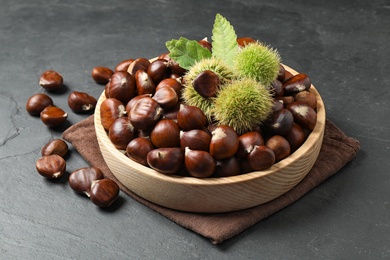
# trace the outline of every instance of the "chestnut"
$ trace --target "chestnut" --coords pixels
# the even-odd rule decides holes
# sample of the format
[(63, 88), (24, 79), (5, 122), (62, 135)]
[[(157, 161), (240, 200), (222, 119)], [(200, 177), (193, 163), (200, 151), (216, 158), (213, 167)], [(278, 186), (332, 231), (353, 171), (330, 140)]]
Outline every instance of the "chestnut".
[(212, 44), (208, 41), (207, 37), (206, 37), (198, 41), (198, 42), (202, 47), (208, 49), (211, 53), (212, 49)]
[(180, 172), (184, 164), (184, 154), (181, 149), (182, 148), (175, 147), (171, 148), (158, 148), (151, 151), (147, 154), (147, 162), (150, 167), (155, 170), (163, 174), (168, 175), (172, 175), (176, 174)]
[(46, 155), (40, 158), (36, 161), (36, 169), (40, 175), (49, 179), (56, 179), (61, 177), (64, 173), (66, 169), (66, 163), (64, 159), (60, 156), (56, 154), (51, 154), (53, 155)]
[(105, 130), (109, 130), (110, 127), (113, 122), (118, 118), (122, 117), (126, 115), (126, 111), (124, 106), (121, 101), (118, 100), (114, 98), (107, 98), (101, 103), (100, 110), (100, 115), (102, 126), (103, 126)]
[(142, 130), (147, 130), (153, 128), (160, 118), (162, 114), (161, 108), (157, 102), (150, 97), (142, 97), (137, 101), (131, 109), (129, 116), (131, 124), (137, 129)]
[(133, 76), (126, 72), (122, 71), (118, 71), (113, 74), (110, 81), (107, 86), (107, 88), (105, 91), (107, 97), (110, 98), (115, 98), (122, 102), (124, 104), (125, 104), (136, 95), (136, 84), (134, 76)]
[(245, 159), (248, 155), (254, 148), (256, 146), (264, 145), (264, 139), (262, 135), (259, 132), (255, 131), (250, 131), (239, 136), (238, 141), (239, 139), (239, 143), (236, 155), (239, 158)]
[(137, 95), (150, 94), (154, 94), (156, 89), (156, 87), (153, 81), (148, 74), (144, 70), (140, 69), (135, 74), (135, 79), (137, 91)]
[(293, 115), (295, 122), (297, 123), (304, 128), (308, 129), (309, 130), (313, 130), (316, 124), (317, 119), (317, 115), (314, 109), (307, 104), (302, 102), (297, 101), (292, 103), (287, 106), (287, 109), (290, 110)]
[(115, 72), (120, 71), (127, 71), (129, 66), (134, 60), (135, 59), (125, 59), (127, 60), (123, 60), (119, 63), (117, 65), (115, 68)]
[(110, 68), (102, 66), (97, 66), (99, 67), (94, 67), (92, 70), (91, 75), (94, 81), (99, 84), (107, 84), (114, 73)]
[(163, 109), (162, 113), (164, 118), (171, 119), (177, 121), (177, 115), (180, 108), (181, 103), (176, 103), (173, 107), (165, 109)]
[(120, 117), (115, 120), (111, 125), (108, 131), (108, 136), (110, 140), (117, 149), (124, 150), (126, 149), (127, 145), (135, 136), (135, 130), (134, 128), (129, 121), (127, 117)]
[(212, 135), (210, 145), (210, 153), (216, 160), (220, 160), (228, 158), (233, 156), (237, 152), (239, 144), (239, 138), (237, 134), (232, 127), (225, 125), (219, 125), (212, 131)]
[(53, 139), (43, 146), (41, 150), (41, 154), (42, 156), (56, 154), (62, 157), (63, 157), (67, 154), (69, 149), (67, 144), (64, 140), (60, 139)]
[(152, 61), (149, 66), (147, 70), (147, 73), (151, 78), (155, 84), (159, 84), (159, 82), (166, 78), (170, 75), (171, 71), (168, 64), (167, 60), (163, 59), (157, 59), (153, 61)]
[(185, 154), (184, 159), (185, 163), (185, 167), (187, 171), (191, 176), (199, 178), (205, 178), (210, 176), (213, 174), (216, 167), (216, 163), (213, 157), (208, 152), (204, 151), (196, 150), (192, 150), (187, 147), (185, 149)]
[(184, 150), (187, 147), (192, 150), (198, 150), (209, 151), (209, 148), (211, 140), (211, 135), (205, 131), (204, 130), (196, 129), (192, 129), (194, 130), (186, 131), (187, 132), (181, 131), (180, 134), (180, 146), (184, 152)]
[(248, 164), (251, 169), (256, 170), (263, 170), (267, 169), (272, 166), (275, 162), (276, 161), (276, 157), (274, 151), (270, 148), (266, 146), (262, 145), (258, 146), (255, 146), (254, 148), (248, 156), (247, 159)]
[(229, 158), (221, 160), (216, 161), (216, 167), (213, 176), (218, 177), (225, 177), (238, 175), (241, 173), (241, 169), (239, 160), (234, 156)]
[(177, 123), (170, 119), (161, 119), (155, 126), (152, 131), (151, 130), (150, 137), (151, 141), (155, 147), (159, 148), (166, 147), (180, 147), (180, 129)]
[(93, 112), (95, 108), (97, 101), (94, 97), (84, 92), (80, 92), (74, 91), (69, 94), (68, 99), (68, 105), (71, 109), (73, 111), (76, 113), (80, 113)]
[(280, 70), (279, 68), (277, 79), (282, 82), (285, 80), (286, 71), (283, 65), (281, 63), (280, 66)]
[(255, 43), (256, 41), (256, 40), (250, 37), (239, 37), (241, 38), (237, 38), (237, 40), (238, 46), (242, 48), (251, 43)]
[(138, 95), (134, 97), (126, 104), (125, 109), (127, 114), (129, 115), (132, 107), (134, 106), (137, 101), (143, 97), (150, 97), (153, 95), (149, 94), (145, 94), (141, 95)]
[(155, 99), (159, 105), (164, 109), (168, 109), (174, 107), (178, 102), (178, 97), (174, 89), (170, 87), (166, 86), (168, 87), (165, 87), (157, 89), (153, 97), (154, 101)]
[(41, 74), (39, 81), (39, 85), (40, 85), (45, 89), (49, 91), (55, 91), (60, 90), (63, 86), (63, 77), (57, 72), (53, 70), (47, 70)]
[(206, 70), (202, 72), (193, 80), (192, 85), (198, 94), (203, 97), (206, 98), (216, 97), (218, 89), (219, 89), (220, 81), (219, 76), (214, 72), (210, 70)]
[(284, 93), (287, 97), (287, 95), (292, 95), (301, 91), (308, 90), (310, 90), (309, 89), (311, 85), (311, 81), (309, 77), (305, 74), (303, 74), (299, 73), (288, 79), (283, 82)]
[(107, 207), (111, 205), (117, 198), (120, 190), (118, 184), (114, 181), (110, 179), (100, 179), (93, 181), (91, 185), (90, 196), (91, 201), (96, 205), (100, 207)]
[(91, 190), (91, 186), (93, 181), (103, 179), (104, 177), (103, 173), (102, 172), (99, 168), (95, 167), (83, 167), (85, 168), (80, 168), (72, 172), (69, 177), (68, 180), (70, 187), (76, 192), (80, 194), (84, 194), (90, 197)]
[(150, 64), (150, 62), (148, 59), (144, 58), (138, 58), (131, 62), (127, 70), (128, 73), (132, 75), (135, 75), (136, 72), (141, 69), (145, 71), (147, 71)]
[(294, 118), (292, 113), (287, 109), (284, 108), (274, 113), (270, 120), (269, 119), (265, 125), (265, 126), (269, 132), (273, 133), (271, 134), (283, 135), (287, 134), (291, 129), (293, 125), (294, 121)]
[(317, 109), (317, 101), (316, 96), (312, 93), (308, 91), (302, 91), (294, 95), (294, 100), (297, 101), (301, 102), (306, 103), (315, 110)]
[(38, 93), (40, 94), (35, 94), (30, 97), (27, 101), (26, 105), (26, 109), (29, 114), (35, 116), (39, 116), (42, 110), (49, 106), (53, 106), (53, 100), (47, 95), (43, 93)]
[(275, 155), (275, 162), (281, 161), (283, 159), (289, 156), (291, 151), (290, 145), (286, 138), (283, 137), (279, 135), (274, 135), (267, 140), (266, 145), (268, 147), (272, 149)]
[(182, 129), (186, 131), (194, 129), (202, 129), (207, 123), (207, 118), (203, 111), (199, 108), (195, 106), (192, 106), (181, 104), (179, 110), (177, 114), (177, 121), (181, 129)]
[(42, 122), (49, 127), (56, 127), (60, 125), (65, 122), (68, 116), (68, 115), (65, 111), (58, 107), (53, 106), (49, 106), (45, 108), (45, 109), (41, 111), (40, 116)]
[(183, 86), (180, 81), (180, 80), (172, 78), (166, 78), (159, 82), (156, 88), (156, 91), (161, 88), (166, 87), (170, 87), (175, 90), (176, 93), (179, 99), (180, 99), (181, 95), (181, 92), (183, 88)]
[(126, 154), (128, 157), (136, 162), (146, 166), (148, 165), (147, 160), (147, 154), (155, 148), (149, 138), (141, 137), (137, 137), (129, 142), (126, 148)]
[(283, 85), (281, 81), (277, 79), (275, 79), (271, 84), (271, 90), (274, 96), (278, 97), (282, 97), (284, 94), (284, 90)]
[(305, 142), (306, 138), (305, 132), (299, 124), (294, 123), (292, 128), (285, 136), (285, 137), (289, 143), (290, 144), (291, 152), (293, 152), (296, 150)]

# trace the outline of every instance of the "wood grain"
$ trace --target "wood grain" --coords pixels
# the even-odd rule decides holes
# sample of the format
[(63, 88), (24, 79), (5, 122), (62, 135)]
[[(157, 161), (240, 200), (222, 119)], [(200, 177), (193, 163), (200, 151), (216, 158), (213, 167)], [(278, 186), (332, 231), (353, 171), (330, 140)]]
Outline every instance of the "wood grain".
[[(315, 128), (301, 147), (287, 158), (275, 164), (269, 169), (262, 171), (257, 171), (237, 176), (219, 178), (199, 179), (190, 177), (172, 176), (166, 176), (131, 160), (113, 146), (100, 122), (100, 105), (105, 99), (104, 91), (100, 97), (95, 111), (94, 120), (96, 133), (101, 152), (109, 168), (122, 184), (141, 197), (162, 206), (183, 211), (208, 213), (227, 212), (244, 209), (262, 204), (276, 198), (290, 190), (303, 179), (313, 166), (318, 156), (322, 143), (325, 125), (325, 109), (322, 99), (313, 84), (309, 90), (317, 96), (317, 122)], [(285, 68), (294, 75), (299, 73), (285, 65)]]

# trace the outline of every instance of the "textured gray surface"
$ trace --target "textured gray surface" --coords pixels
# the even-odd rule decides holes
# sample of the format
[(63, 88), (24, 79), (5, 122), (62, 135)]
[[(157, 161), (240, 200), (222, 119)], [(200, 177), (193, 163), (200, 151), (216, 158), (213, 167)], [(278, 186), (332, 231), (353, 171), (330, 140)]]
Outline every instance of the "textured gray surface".
[[(0, 259), (320, 259), (377, 259), (390, 257), (390, 160), (389, 79), (390, 3), (386, 1), (361, 1), (333, 0), (313, 3), (312, 1), (191, 1), (84, 1), (0, 0)], [(42, 146), (52, 138), (60, 136), (63, 129), (55, 130), (46, 128), (39, 119), (28, 115), (24, 107), (29, 96), (42, 91), (38, 83), (38, 77), (44, 70), (54, 69), (63, 75), (67, 89), (64, 93), (51, 95), (56, 105), (67, 109), (67, 95), (73, 90), (84, 91), (98, 97), (104, 88), (91, 81), (90, 72), (93, 67), (102, 65), (113, 68), (122, 59), (141, 57), (154, 57), (165, 51), (165, 41), (182, 36), (195, 39), (211, 36), (211, 29), (216, 13), (221, 13), (233, 24), (239, 36), (250, 36), (261, 40), (278, 49), (285, 63), (297, 70), (308, 74), (323, 97), (327, 110), (327, 116), (349, 135), (361, 141), (362, 149), (355, 160), (334, 176), (292, 205), (264, 220), (237, 236), (217, 246), (212, 245), (208, 240), (175, 224), (122, 194), (115, 210), (107, 211), (95, 207), (89, 200), (74, 194), (65, 180), (48, 182), (36, 173), (35, 164)], [(67, 161), (69, 172), (88, 164), (73, 149)], [(69, 112), (69, 123), (74, 124), (87, 116)]]

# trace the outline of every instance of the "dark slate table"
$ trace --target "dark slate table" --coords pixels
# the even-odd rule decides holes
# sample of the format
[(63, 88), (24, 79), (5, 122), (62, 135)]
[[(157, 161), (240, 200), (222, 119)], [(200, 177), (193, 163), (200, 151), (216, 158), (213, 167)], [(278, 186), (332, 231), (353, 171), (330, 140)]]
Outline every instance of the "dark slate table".
[[(333, 0), (319, 2), (303, 1), (167, 1), (84, 1), (0, 0), (0, 233), (0, 259), (380, 259), (390, 258), (390, 104), (389, 79), (390, 3), (385, 0), (363, 1)], [(355, 160), (294, 204), (271, 216), (233, 238), (217, 246), (213, 245), (206, 239), (174, 223), (121, 193), (120, 206), (112, 212), (99, 209), (87, 199), (74, 194), (66, 181), (52, 182), (44, 179), (35, 171), (35, 162), (40, 155), (40, 148), (52, 138), (59, 138), (63, 129), (56, 130), (45, 127), (40, 120), (27, 114), (25, 108), (26, 101), (31, 95), (42, 91), (38, 83), (39, 74), (48, 69), (54, 69), (63, 75), (67, 88), (65, 92), (51, 95), (56, 105), (67, 109), (67, 96), (72, 90), (85, 91), (98, 98), (104, 87), (94, 83), (90, 75), (94, 66), (107, 66), (112, 68), (122, 59), (142, 57), (152, 58), (166, 51), (165, 42), (182, 36), (193, 39), (209, 38), (216, 13), (221, 13), (234, 25), (238, 36), (251, 36), (269, 44), (278, 49), (285, 63), (297, 70), (308, 74), (324, 99), (328, 117), (350, 136), (359, 140), (363, 146)], [(72, 148), (67, 162), (69, 170), (85, 167), (88, 163)], [(73, 124), (88, 117), (69, 112), (69, 123)]]

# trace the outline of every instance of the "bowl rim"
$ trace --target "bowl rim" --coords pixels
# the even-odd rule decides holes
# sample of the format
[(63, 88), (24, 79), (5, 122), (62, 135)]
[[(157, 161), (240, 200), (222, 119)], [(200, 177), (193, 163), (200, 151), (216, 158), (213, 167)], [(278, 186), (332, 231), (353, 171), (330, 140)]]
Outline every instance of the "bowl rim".
[[(309, 152), (315, 148), (317, 139), (322, 137), (326, 119), (325, 109), (323, 101), (319, 93), (315, 87), (312, 84), (309, 90), (316, 95), (317, 101), (317, 121), (314, 128), (300, 147), (286, 158), (276, 163), (266, 170), (251, 172), (234, 176), (222, 177), (196, 178), (196, 177), (173, 175), (165, 175), (156, 171), (151, 168), (140, 164), (134, 161), (123, 153), (125, 152), (118, 149), (112, 144), (107, 135), (108, 134), (102, 136), (97, 133), (106, 133), (106, 131), (101, 124), (100, 117), (100, 104), (106, 99), (104, 91), (103, 91), (98, 100), (94, 115), (94, 126), (98, 138), (103, 138), (106, 142), (99, 142), (99, 148), (103, 143), (112, 154), (114, 156), (132, 169), (147, 175), (151, 178), (158, 179), (162, 181), (191, 186), (195, 185), (202, 186), (206, 186), (227, 185), (231, 184), (244, 183), (254, 179), (260, 178), (281, 170)], [(295, 76), (298, 72), (283, 63), (284, 68)]]

